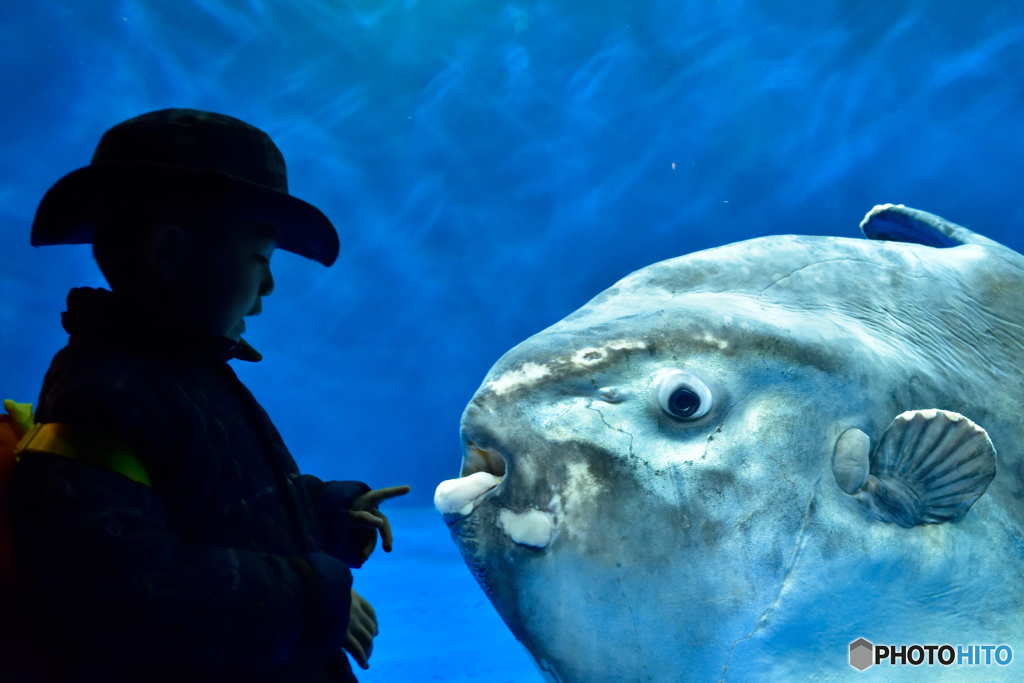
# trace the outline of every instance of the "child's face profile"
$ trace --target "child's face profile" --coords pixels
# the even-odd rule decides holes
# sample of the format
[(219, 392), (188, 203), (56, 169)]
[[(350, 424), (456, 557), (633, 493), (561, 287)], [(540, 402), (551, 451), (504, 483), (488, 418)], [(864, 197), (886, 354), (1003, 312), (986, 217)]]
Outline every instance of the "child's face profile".
[(262, 297), (271, 294), (274, 286), (269, 262), (275, 249), (274, 229), (264, 225), (249, 223), (235, 223), (225, 226), (223, 239), (212, 238), (186, 231), (173, 223), (165, 223), (157, 228), (147, 256), (159, 283), (151, 299), (170, 322), (184, 327), (196, 329), (237, 340), (245, 330), (244, 316), (259, 314), (262, 309)]

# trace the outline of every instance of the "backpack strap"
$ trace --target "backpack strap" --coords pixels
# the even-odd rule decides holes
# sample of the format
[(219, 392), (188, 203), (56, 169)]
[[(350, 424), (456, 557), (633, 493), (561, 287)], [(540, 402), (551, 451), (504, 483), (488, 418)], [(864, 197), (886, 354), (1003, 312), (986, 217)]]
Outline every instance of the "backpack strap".
[(148, 487), (152, 486), (148, 473), (137, 457), (128, 450), (115, 442), (92, 433), (60, 423), (37, 423), (22, 438), (14, 450), (15, 457), (19, 462), (25, 453), (49, 453), (82, 460), (101, 467), (112, 470)]
[(19, 438), (31, 429), (34, 424), (33, 412), (31, 403), (22, 403), (16, 402), (10, 399), (4, 399), (3, 406), (10, 418), (13, 429)]
[[(7, 413), (0, 413), (0, 581), (4, 590), (0, 590), (0, 602), (10, 601), (15, 593), (17, 586), (12, 527), (8, 507), (8, 490), (15, 463), (14, 449), (25, 434), (33, 425), (31, 404), (19, 403), (9, 399), (2, 402)], [(9, 604), (0, 605), (0, 613), (5, 614)]]
[[(11, 521), (8, 509), (7, 493), (15, 464), (25, 453), (51, 453), (65, 457), (77, 458), (119, 473), (150, 488), (151, 483), (147, 472), (139, 460), (129, 450), (110, 440), (80, 429), (59, 423), (35, 423), (30, 403), (18, 403), (9, 399), (2, 402), (7, 414), (0, 414), (0, 590), (0, 598), (16, 594), (17, 588), (16, 565)], [(1, 608), (0, 615), (6, 615)]]

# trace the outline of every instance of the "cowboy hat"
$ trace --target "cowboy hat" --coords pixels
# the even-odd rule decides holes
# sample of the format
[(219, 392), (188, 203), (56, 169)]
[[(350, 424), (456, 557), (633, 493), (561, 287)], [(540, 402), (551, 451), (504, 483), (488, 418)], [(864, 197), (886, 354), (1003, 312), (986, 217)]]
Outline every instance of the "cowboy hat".
[(236, 118), (211, 112), (188, 109), (164, 109), (137, 116), (114, 126), (103, 135), (89, 166), (68, 173), (48, 190), (37, 209), (31, 233), (32, 246), (92, 243), (96, 227), (129, 203), (160, 189), (181, 186), (219, 185), (227, 188), (233, 216), (278, 227), (277, 247), (331, 266), (339, 253), (339, 240), (336, 229), (321, 211), (288, 193), (285, 160), (268, 134)]

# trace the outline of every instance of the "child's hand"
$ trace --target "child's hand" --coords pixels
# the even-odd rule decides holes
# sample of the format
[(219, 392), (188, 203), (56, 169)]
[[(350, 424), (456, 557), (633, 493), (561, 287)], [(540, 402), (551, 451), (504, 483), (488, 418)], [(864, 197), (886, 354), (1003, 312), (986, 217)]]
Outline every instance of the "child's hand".
[[(378, 505), (388, 499), (407, 494), (411, 488), (406, 485), (373, 490), (356, 497), (349, 512), (351, 526), (379, 530), (385, 552), (391, 552), (393, 539), (390, 524), (386, 516), (378, 510)], [(369, 558), (376, 546), (377, 534), (372, 533), (360, 551), (363, 561)]]
[(369, 669), (368, 660), (372, 652), (373, 646), (373, 638), (378, 634), (378, 628), (375, 613), (371, 605), (353, 589), (351, 595), (350, 620), (343, 648), (348, 651), (363, 669)]

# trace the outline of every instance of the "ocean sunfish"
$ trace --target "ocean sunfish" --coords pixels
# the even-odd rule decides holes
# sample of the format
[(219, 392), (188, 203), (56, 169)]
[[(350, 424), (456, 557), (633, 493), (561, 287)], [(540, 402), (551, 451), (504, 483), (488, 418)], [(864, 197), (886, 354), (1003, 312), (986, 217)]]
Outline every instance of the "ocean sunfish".
[(464, 453), (460, 477), (440, 484), (434, 500), (466, 562), (508, 627), (529, 652), (545, 679), (559, 683), (860, 680), (853, 654), (864, 646), (960, 646), (955, 663), (878, 659), (897, 680), (1024, 680), (1023, 662), (1005, 660), (1014, 647), (1024, 654), (1024, 459), (1024, 256), (929, 213), (900, 206), (876, 206), (860, 224), (867, 239), (786, 235), (753, 239), (657, 263), (631, 274), (561, 321), (520, 343), (497, 361), (468, 405), (460, 422)]

